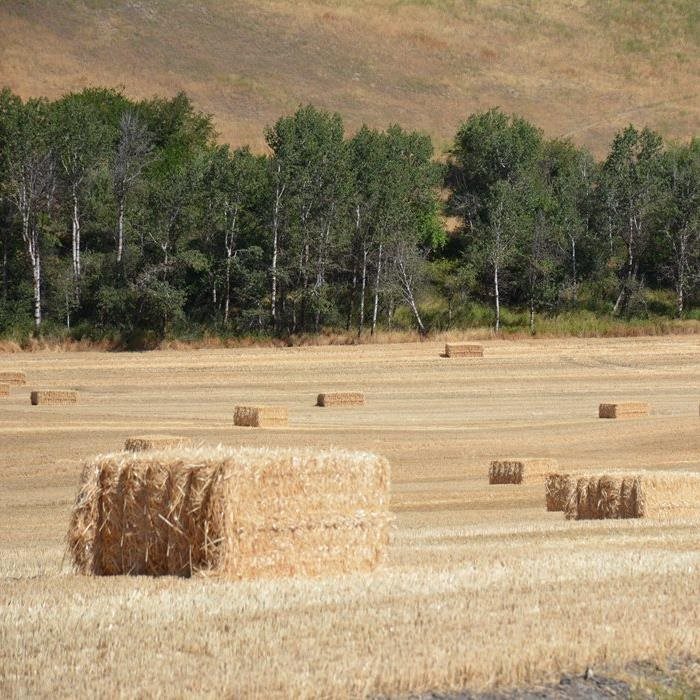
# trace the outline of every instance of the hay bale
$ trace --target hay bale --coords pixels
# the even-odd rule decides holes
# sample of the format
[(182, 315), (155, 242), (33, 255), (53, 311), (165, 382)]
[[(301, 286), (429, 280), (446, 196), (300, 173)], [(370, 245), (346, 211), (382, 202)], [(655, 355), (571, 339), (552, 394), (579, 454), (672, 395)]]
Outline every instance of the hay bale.
[(188, 437), (165, 435), (144, 435), (142, 436), (133, 436), (126, 439), (124, 446), (124, 450), (134, 452), (150, 450), (158, 450), (182, 447), (192, 447), (194, 441)]
[(554, 512), (560, 512), (564, 511), (575, 490), (577, 479), (577, 475), (569, 473), (555, 472), (550, 472), (545, 475), (545, 499), (547, 511)]
[(692, 517), (700, 517), (700, 474), (693, 472), (661, 472), (642, 471), (630, 473), (616, 473), (582, 476), (578, 478), (570, 499), (565, 508), (566, 519), (606, 519), (647, 518), (662, 519)]
[(389, 463), (383, 458), (363, 452), (221, 447), (120, 453), (98, 456), (84, 465), (80, 488), (70, 520), (68, 544), (75, 568), (81, 573), (101, 575), (135, 574), (188, 576), (202, 574), (232, 579), (294, 575), (313, 575), (372, 570), (378, 563), (388, 541), (389, 511)]
[(61, 405), (76, 404), (78, 400), (78, 392), (73, 390), (40, 390), (36, 391), (32, 391), (30, 395), (31, 405)]
[(445, 344), (445, 357), (483, 357), (483, 346), (476, 344)]
[(288, 422), (287, 408), (278, 406), (236, 406), (234, 410), (234, 425), (238, 426), (255, 427), (274, 427), (287, 426)]
[(631, 418), (649, 415), (650, 411), (650, 407), (648, 403), (642, 402), (625, 402), (621, 403), (601, 403), (599, 406), (599, 418), (612, 419), (620, 419)]
[(317, 406), (321, 407), (348, 406), (353, 406), (364, 405), (365, 401), (364, 393), (360, 392), (332, 392), (330, 393), (320, 393), (317, 397)]
[(22, 385), (26, 385), (26, 376), (24, 372), (18, 371), (0, 371), (0, 383), (7, 384)]
[(489, 484), (515, 484), (530, 483), (534, 481), (543, 481), (546, 474), (557, 469), (557, 460), (542, 458), (510, 458), (491, 461), (489, 469)]
[(10, 385), (6, 383), (2, 383), (4, 384), (0, 384), (0, 397), (6, 397), (10, 395)]

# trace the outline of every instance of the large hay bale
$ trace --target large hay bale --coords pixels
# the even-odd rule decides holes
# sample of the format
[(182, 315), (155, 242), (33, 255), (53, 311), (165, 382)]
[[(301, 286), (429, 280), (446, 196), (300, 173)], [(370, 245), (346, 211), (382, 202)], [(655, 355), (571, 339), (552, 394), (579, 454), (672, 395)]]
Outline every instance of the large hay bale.
[(360, 392), (333, 392), (329, 393), (320, 393), (317, 397), (317, 407), (353, 406), (364, 405), (365, 401), (364, 393)]
[(75, 568), (82, 573), (102, 575), (134, 574), (187, 576), (203, 574), (234, 579), (296, 575), (313, 575), (372, 570), (379, 561), (388, 540), (390, 475), (388, 461), (370, 453), (340, 451), (284, 450), (221, 447), (120, 453), (98, 456), (84, 465), (80, 489), (71, 517), (68, 542)]
[(445, 357), (483, 357), (483, 346), (475, 344), (445, 344)]
[(73, 390), (38, 390), (30, 392), (31, 405), (61, 405), (76, 404), (78, 400), (78, 392)]
[(545, 474), (545, 499), (547, 511), (554, 512), (560, 512), (565, 510), (567, 505), (573, 494), (577, 483), (577, 475), (569, 473), (553, 472)]
[(278, 406), (236, 406), (234, 410), (234, 425), (238, 426), (253, 427), (275, 427), (286, 426), (288, 422), (287, 408)]
[(24, 372), (20, 371), (0, 371), (0, 382), (5, 384), (26, 385), (26, 376)]
[(700, 473), (690, 472), (660, 472), (643, 471), (639, 472), (591, 475), (578, 477), (570, 498), (565, 507), (566, 519), (593, 519), (652, 518), (661, 519), (691, 517), (700, 517)]
[(126, 439), (124, 446), (125, 450), (134, 452), (150, 450), (158, 450), (181, 447), (191, 447), (194, 441), (188, 437), (165, 435), (144, 435), (142, 436), (133, 436)]
[(649, 415), (650, 407), (648, 403), (642, 402), (624, 402), (622, 403), (601, 403), (599, 406), (599, 418), (612, 419), (620, 419), (631, 418)]
[(10, 385), (6, 383), (2, 383), (1, 385), (0, 383), (0, 397), (6, 397), (10, 395)]
[(519, 484), (537, 481), (543, 482), (546, 474), (557, 469), (557, 460), (541, 458), (510, 458), (491, 461), (489, 469), (489, 484)]

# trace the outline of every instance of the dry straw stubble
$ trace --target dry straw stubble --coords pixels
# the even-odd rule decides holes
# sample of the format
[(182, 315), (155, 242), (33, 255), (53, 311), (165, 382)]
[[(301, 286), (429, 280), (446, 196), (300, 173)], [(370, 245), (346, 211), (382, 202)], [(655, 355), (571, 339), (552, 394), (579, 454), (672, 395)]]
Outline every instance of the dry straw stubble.
[(135, 452), (149, 450), (164, 449), (180, 447), (191, 447), (194, 441), (189, 437), (166, 435), (143, 435), (141, 436), (133, 436), (126, 439), (124, 446), (124, 450)]
[(234, 410), (234, 425), (248, 427), (282, 427), (288, 425), (288, 413), (286, 407), (276, 406), (236, 406)]
[(626, 473), (615, 473), (583, 476), (577, 477), (575, 487), (565, 509), (566, 519), (619, 519), (636, 518), (671, 519), (700, 517), (700, 474), (693, 472), (664, 472), (641, 471)]
[(79, 572), (103, 575), (134, 574), (191, 576), (198, 573), (235, 579), (292, 575), (313, 575), (372, 570), (378, 563), (388, 541), (389, 466), (385, 459), (363, 452), (224, 448), (226, 447), (116, 453), (97, 457), (84, 466), (80, 489), (71, 517), (68, 541), (74, 564)]
[(649, 415), (650, 411), (650, 407), (648, 403), (644, 402), (624, 402), (620, 403), (601, 403), (599, 406), (599, 418), (610, 419), (617, 419), (632, 418)]
[(74, 390), (36, 390), (31, 392), (30, 399), (32, 405), (63, 405), (76, 404), (78, 401), (78, 392)]
[(483, 346), (475, 344), (453, 344), (449, 343), (445, 345), (445, 357), (483, 357)]
[(333, 407), (356, 406), (364, 405), (365, 401), (364, 393), (360, 392), (331, 392), (318, 394), (316, 405), (320, 407)]
[(556, 469), (558, 465), (556, 460), (545, 458), (509, 458), (491, 461), (489, 469), (489, 484), (515, 484), (530, 483), (534, 481), (539, 481), (543, 482), (546, 474)]
[(24, 372), (20, 371), (0, 371), (0, 383), (22, 385), (26, 384), (26, 376)]

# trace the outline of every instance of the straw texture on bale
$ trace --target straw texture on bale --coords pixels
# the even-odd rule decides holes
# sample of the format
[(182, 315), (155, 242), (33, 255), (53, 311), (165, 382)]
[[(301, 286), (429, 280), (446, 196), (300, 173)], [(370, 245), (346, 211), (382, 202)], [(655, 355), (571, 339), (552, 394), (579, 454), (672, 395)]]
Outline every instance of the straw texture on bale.
[(494, 460), (490, 463), (489, 472), (489, 484), (519, 484), (537, 481), (543, 482), (546, 474), (557, 468), (557, 460), (541, 458), (509, 458), (511, 459)]
[(695, 518), (700, 517), (700, 473), (688, 472), (644, 472), (592, 475), (577, 477), (574, 489), (565, 509), (566, 519), (598, 519), (645, 518), (666, 519), (690, 517)]
[(551, 472), (545, 475), (545, 498), (547, 511), (554, 512), (559, 512), (564, 511), (571, 498), (576, 486), (578, 476), (570, 473)]
[(22, 385), (26, 384), (26, 376), (24, 372), (18, 371), (0, 371), (0, 383)]
[(181, 447), (191, 447), (194, 441), (188, 437), (165, 435), (144, 435), (129, 437), (125, 442), (124, 449), (133, 452)]
[(238, 426), (255, 427), (273, 427), (286, 426), (288, 422), (287, 408), (278, 406), (236, 406), (234, 410), (234, 425)]
[(80, 489), (71, 517), (67, 543), (78, 572), (100, 575), (136, 574), (189, 576), (199, 574), (235, 579), (296, 575), (313, 575), (372, 570), (378, 563), (388, 541), (389, 511), (389, 466), (386, 460), (372, 454), (333, 450), (327, 451), (217, 448), (208, 448), (116, 453), (97, 457), (84, 465)]
[(59, 405), (76, 404), (78, 400), (78, 392), (73, 390), (40, 390), (36, 391), (32, 391), (30, 395), (31, 405)]
[(445, 344), (445, 357), (483, 357), (483, 346), (475, 344)]
[(625, 402), (623, 403), (601, 403), (599, 406), (599, 418), (612, 419), (630, 418), (648, 415), (650, 411), (650, 407), (648, 403), (642, 402)]
[(10, 385), (5, 383), (1, 384), (0, 385), (0, 396), (2, 397), (6, 397), (10, 395)]
[(333, 392), (329, 393), (319, 393), (317, 399), (317, 406), (323, 407), (344, 406), (351, 406), (364, 405), (365, 399), (363, 392)]

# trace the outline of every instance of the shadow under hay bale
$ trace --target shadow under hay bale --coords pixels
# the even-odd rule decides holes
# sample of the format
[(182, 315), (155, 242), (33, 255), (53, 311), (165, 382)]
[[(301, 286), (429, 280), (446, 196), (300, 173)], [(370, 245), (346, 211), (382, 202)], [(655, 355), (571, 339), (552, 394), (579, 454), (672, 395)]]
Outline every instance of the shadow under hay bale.
[(579, 477), (565, 509), (566, 519), (609, 519), (646, 518), (663, 519), (700, 517), (700, 474), (692, 472), (643, 472), (592, 475)]
[(24, 372), (18, 371), (0, 371), (0, 383), (6, 384), (25, 385), (26, 383), (26, 376)]
[(489, 472), (489, 484), (514, 484), (531, 483), (535, 481), (543, 482), (546, 474), (556, 469), (558, 465), (556, 460), (543, 458), (508, 458), (510, 459), (494, 460), (490, 463)]
[(297, 575), (316, 575), (371, 570), (378, 564), (388, 541), (390, 472), (388, 461), (372, 454), (342, 451), (280, 450), (244, 448), (236, 449), (221, 447), (116, 453), (97, 457), (84, 465), (79, 493), (71, 517), (67, 543), (76, 569), (84, 574), (109, 575), (129, 574), (189, 576), (199, 574), (235, 579)]
[(32, 405), (63, 405), (76, 404), (78, 401), (78, 392), (73, 390), (39, 390), (30, 392), (30, 400)]
[(443, 356), (448, 358), (455, 357), (483, 357), (483, 346), (475, 344), (445, 344), (445, 351)]
[(316, 405), (320, 407), (332, 407), (355, 406), (364, 405), (365, 401), (364, 393), (360, 392), (332, 392), (328, 393), (318, 393)]
[(545, 475), (545, 499), (547, 511), (554, 512), (560, 512), (564, 511), (575, 490), (578, 476), (570, 473), (551, 472)]
[(278, 406), (236, 406), (234, 410), (234, 425), (246, 427), (282, 427), (288, 425), (288, 417), (287, 408)]
[(599, 418), (610, 419), (619, 419), (632, 418), (649, 415), (650, 411), (650, 407), (648, 403), (642, 402), (625, 402), (621, 403), (601, 403), (599, 406)]
[(141, 451), (184, 447), (192, 447), (193, 443), (192, 439), (188, 437), (165, 435), (144, 435), (142, 436), (135, 436), (127, 438), (124, 445), (124, 450), (135, 452)]

